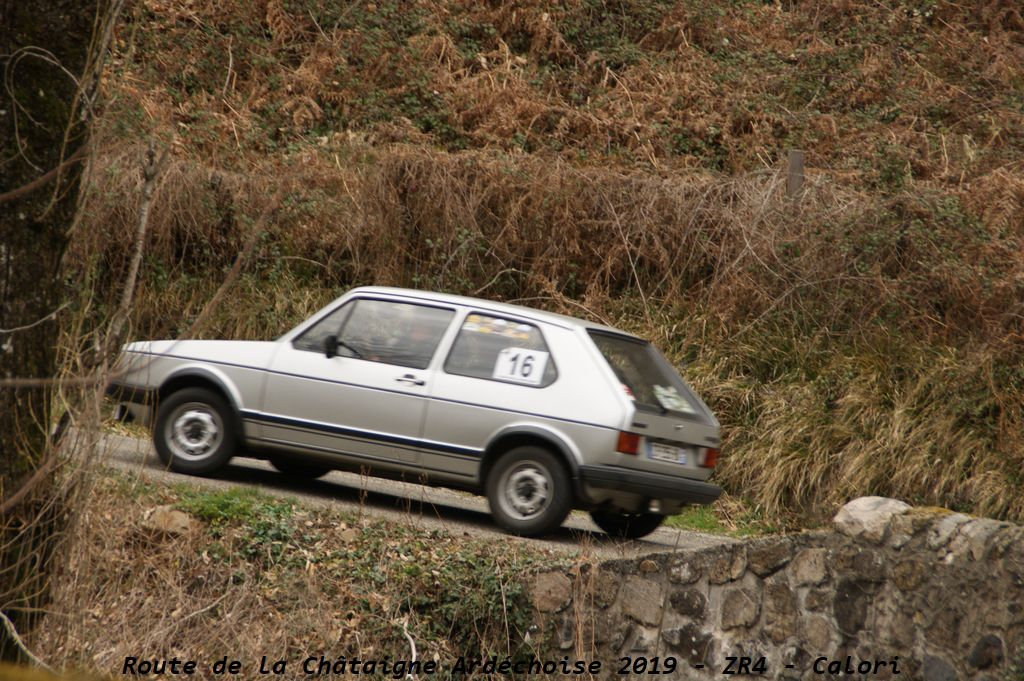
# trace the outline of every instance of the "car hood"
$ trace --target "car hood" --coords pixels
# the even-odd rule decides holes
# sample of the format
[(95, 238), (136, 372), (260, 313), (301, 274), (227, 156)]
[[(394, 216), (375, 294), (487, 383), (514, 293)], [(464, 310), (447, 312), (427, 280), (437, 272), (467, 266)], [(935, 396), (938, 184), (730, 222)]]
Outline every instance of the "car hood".
[(122, 348), (126, 352), (232, 364), (262, 367), (267, 365), (273, 353), (280, 346), (276, 341), (203, 340), (159, 340), (128, 343)]

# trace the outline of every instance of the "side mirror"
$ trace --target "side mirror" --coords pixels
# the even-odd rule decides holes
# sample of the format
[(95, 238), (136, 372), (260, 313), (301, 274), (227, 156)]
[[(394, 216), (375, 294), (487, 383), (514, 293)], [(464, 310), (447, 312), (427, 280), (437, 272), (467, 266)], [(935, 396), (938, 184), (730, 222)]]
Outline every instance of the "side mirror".
[(327, 358), (332, 358), (337, 355), (338, 337), (334, 333), (326, 337), (324, 344), (324, 353)]

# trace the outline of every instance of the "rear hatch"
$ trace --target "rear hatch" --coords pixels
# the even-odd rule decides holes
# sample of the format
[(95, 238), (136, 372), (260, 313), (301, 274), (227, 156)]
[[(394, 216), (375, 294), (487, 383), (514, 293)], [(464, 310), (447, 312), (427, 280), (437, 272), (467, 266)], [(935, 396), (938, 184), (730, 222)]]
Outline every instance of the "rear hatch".
[(719, 425), (713, 414), (673, 367), (650, 342), (632, 336), (616, 334), (603, 330), (589, 329), (588, 333), (620, 384), (624, 394), (635, 407), (634, 417), (627, 432), (637, 435), (635, 467), (664, 473), (703, 478), (709, 476), (719, 444)]

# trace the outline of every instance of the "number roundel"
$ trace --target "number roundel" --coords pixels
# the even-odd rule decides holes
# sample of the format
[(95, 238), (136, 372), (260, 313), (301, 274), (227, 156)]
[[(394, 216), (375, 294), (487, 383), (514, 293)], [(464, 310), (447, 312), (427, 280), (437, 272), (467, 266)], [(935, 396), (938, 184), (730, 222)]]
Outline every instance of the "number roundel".
[(539, 385), (543, 380), (544, 373), (549, 359), (549, 353), (545, 351), (514, 347), (504, 349), (499, 352), (491, 378), (526, 383), (532, 385)]

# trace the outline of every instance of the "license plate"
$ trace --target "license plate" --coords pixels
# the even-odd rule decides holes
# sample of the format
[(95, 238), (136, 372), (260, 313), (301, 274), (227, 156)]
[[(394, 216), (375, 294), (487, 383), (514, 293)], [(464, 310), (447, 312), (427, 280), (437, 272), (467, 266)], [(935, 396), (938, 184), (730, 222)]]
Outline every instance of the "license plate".
[(686, 464), (688, 459), (686, 449), (656, 442), (649, 442), (649, 458), (654, 460), (663, 461), (681, 464)]

